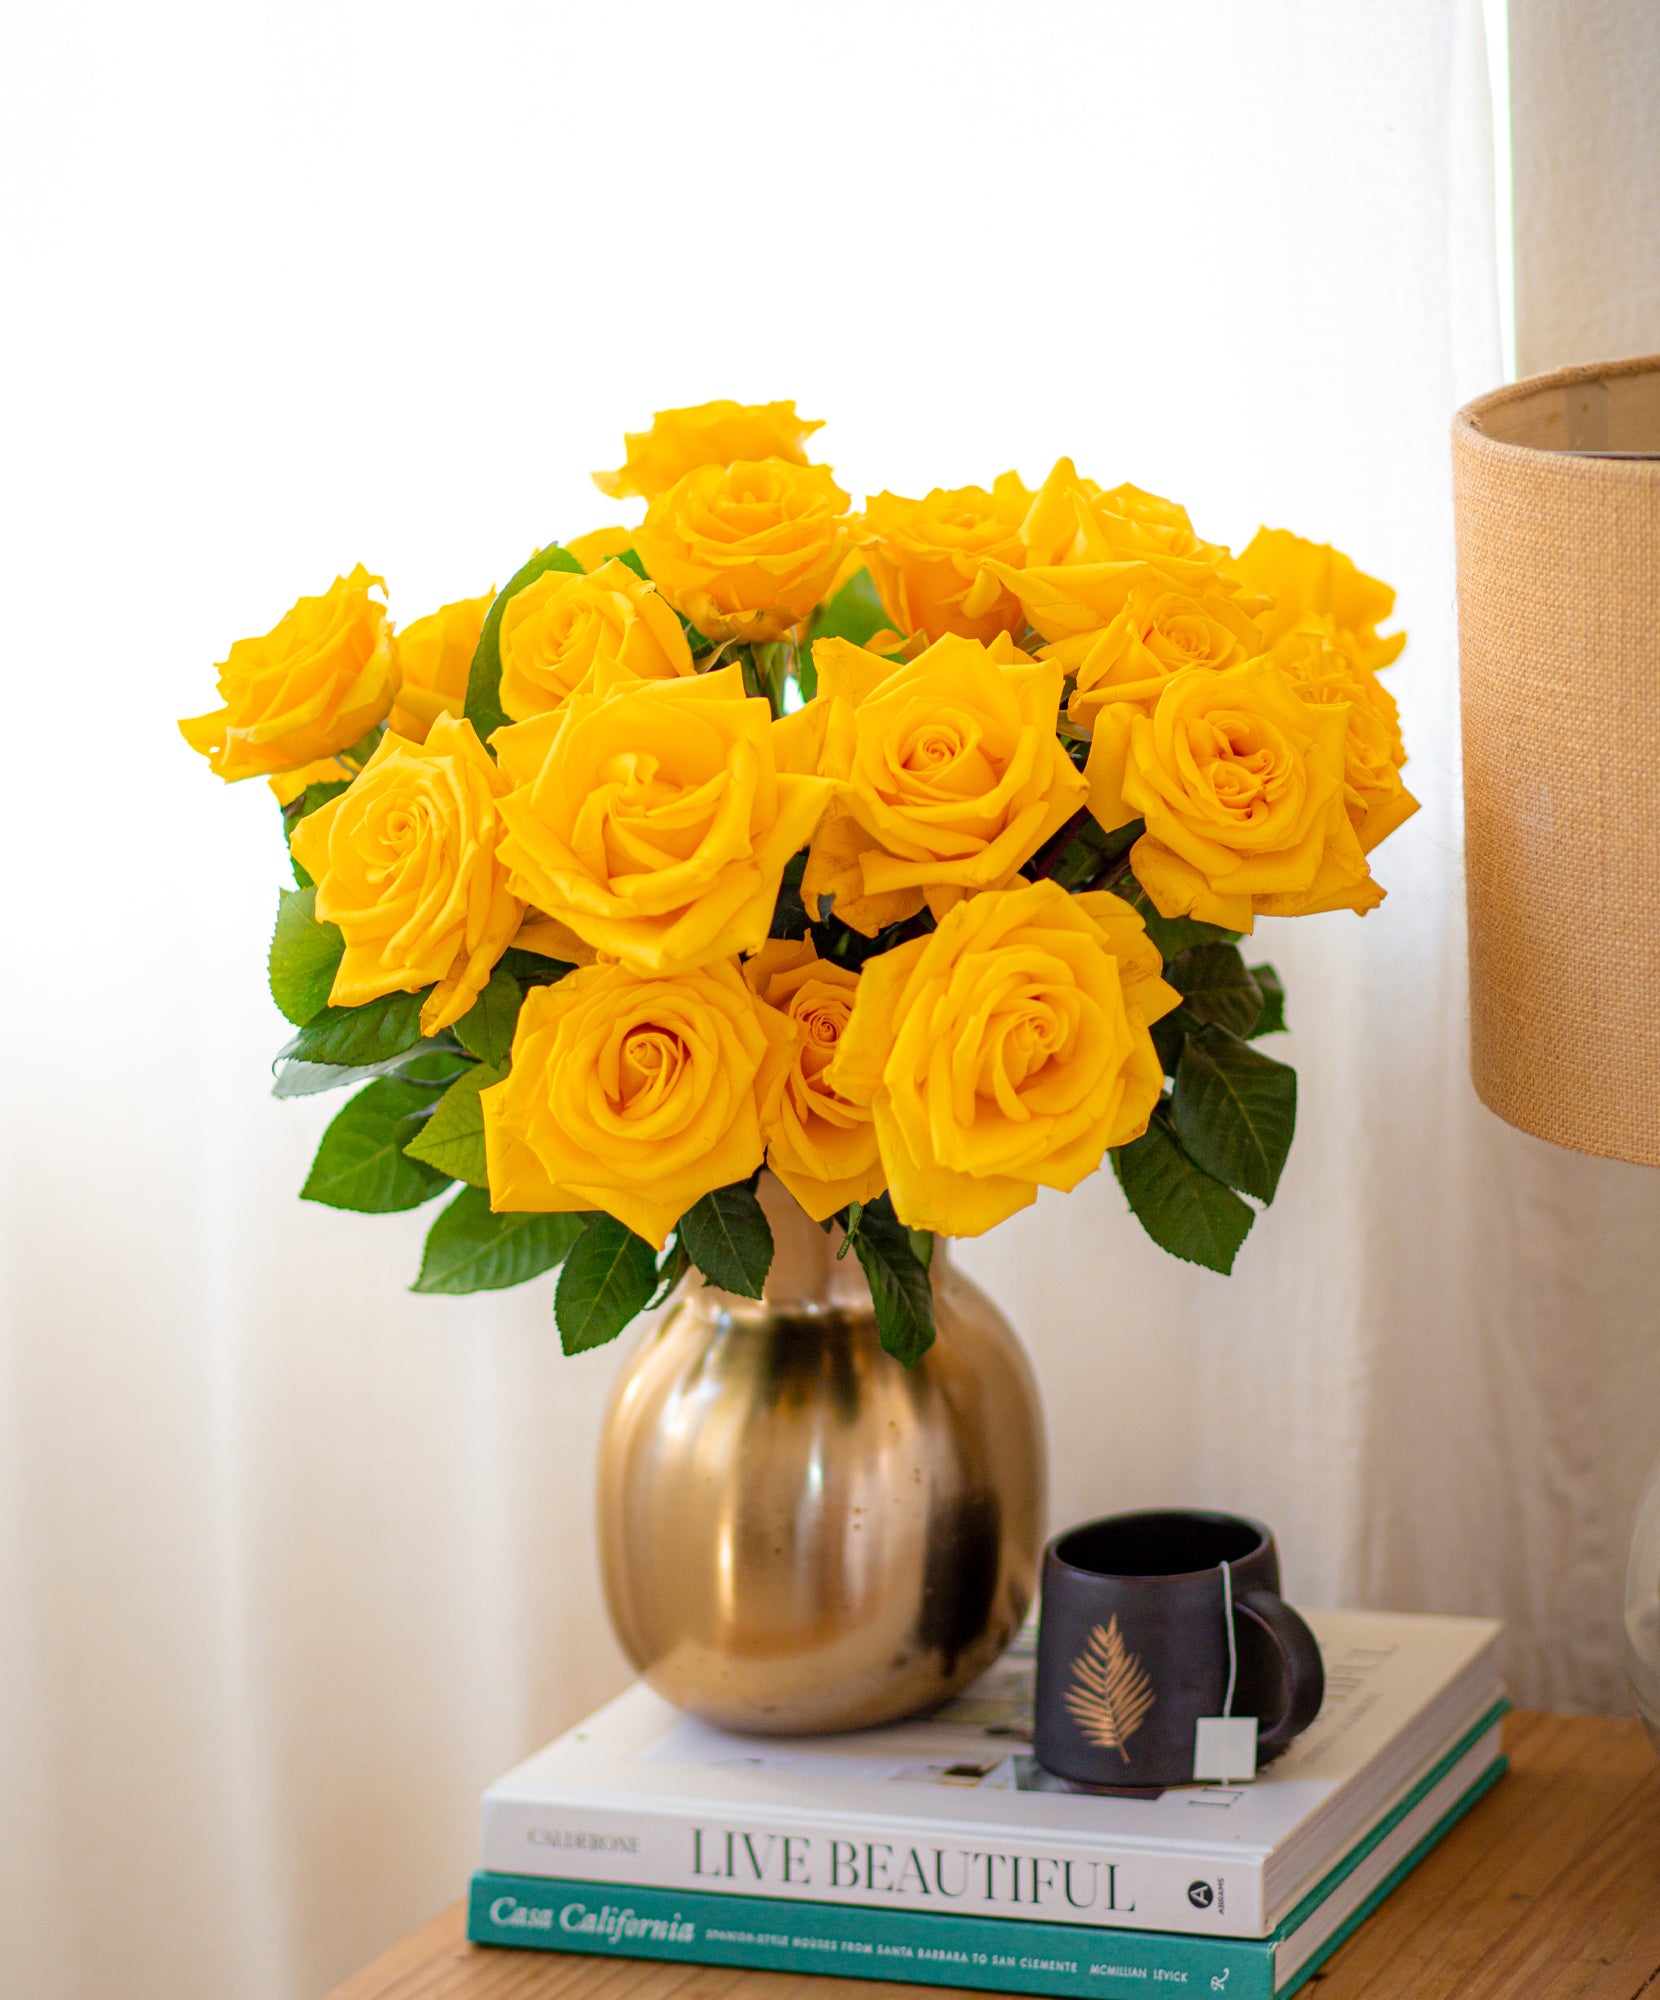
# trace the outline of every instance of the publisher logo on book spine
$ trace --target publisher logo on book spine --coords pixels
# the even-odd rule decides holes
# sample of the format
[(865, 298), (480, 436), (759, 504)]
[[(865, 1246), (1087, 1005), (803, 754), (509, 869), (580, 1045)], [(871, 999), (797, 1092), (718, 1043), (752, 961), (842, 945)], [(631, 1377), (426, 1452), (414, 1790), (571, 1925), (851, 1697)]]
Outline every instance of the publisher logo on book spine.
[(1191, 1882), (1187, 1889), (1188, 1900), (1196, 1909), (1205, 1910), (1210, 1908), (1214, 1902), (1216, 1893), (1212, 1883), (1201, 1879)]

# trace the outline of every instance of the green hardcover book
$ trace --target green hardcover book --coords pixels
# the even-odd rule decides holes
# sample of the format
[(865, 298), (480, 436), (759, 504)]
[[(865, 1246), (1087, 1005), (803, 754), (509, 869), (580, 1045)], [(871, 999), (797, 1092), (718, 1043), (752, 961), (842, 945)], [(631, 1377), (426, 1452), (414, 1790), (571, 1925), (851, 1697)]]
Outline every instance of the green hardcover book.
[(896, 1980), (1052, 1996), (1137, 2000), (1162, 1987), (1228, 1996), (1228, 2000), (1280, 2000), (1294, 1992), (1503, 1773), (1499, 1722), (1502, 1706), (1483, 1718), (1265, 1937), (1223, 1937), (786, 1899), (480, 1871), (472, 1880), (467, 1935), (481, 1944)]

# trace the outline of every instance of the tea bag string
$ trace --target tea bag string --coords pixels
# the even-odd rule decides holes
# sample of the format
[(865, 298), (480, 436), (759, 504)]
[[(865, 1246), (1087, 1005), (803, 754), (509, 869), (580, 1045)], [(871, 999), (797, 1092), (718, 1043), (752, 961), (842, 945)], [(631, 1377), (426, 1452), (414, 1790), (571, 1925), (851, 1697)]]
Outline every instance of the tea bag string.
[(1228, 1676), (1222, 1714), (1225, 1719), (1231, 1716), (1237, 1673), (1237, 1660), (1230, 1562), (1224, 1559), (1221, 1564), (1223, 1586), (1225, 1622), (1228, 1652)]

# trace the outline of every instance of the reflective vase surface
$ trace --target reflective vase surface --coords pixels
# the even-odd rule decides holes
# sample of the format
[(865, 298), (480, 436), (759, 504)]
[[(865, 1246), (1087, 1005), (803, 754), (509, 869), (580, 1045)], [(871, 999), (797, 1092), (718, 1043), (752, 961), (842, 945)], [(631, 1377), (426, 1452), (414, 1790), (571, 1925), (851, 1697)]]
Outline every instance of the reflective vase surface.
[(609, 1612), (623, 1649), (655, 1690), (680, 1707), (729, 1728), (762, 1733), (818, 1733), (871, 1726), (929, 1709), (985, 1670), (1011, 1641), (1033, 1600), (1043, 1539), (1045, 1466), (1040, 1404), (1024, 1353), (996, 1306), (936, 1248), (933, 1269), (937, 1341), (909, 1371), (881, 1349), (862, 1270), (765, 1174), (760, 1187), (777, 1246), (763, 1301), (747, 1300), (692, 1283), (645, 1334), (617, 1380), (602, 1435), (599, 1476), (600, 1553)]
[(1655, 1466), (1637, 1511), (1628, 1565), (1625, 1616), (1626, 1662), (1635, 1704), (1656, 1753), (1660, 1755), (1660, 1465)]

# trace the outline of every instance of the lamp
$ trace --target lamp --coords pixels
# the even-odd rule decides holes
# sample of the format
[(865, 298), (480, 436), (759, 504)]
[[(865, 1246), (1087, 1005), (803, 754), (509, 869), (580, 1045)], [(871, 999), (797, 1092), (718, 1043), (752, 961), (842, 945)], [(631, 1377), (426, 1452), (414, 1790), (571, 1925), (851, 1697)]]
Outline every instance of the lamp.
[(1472, 1075), (1480, 1099), (1507, 1122), (1560, 1146), (1660, 1166), (1660, 356), (1560, 371), (1509, 386), (1472, 402), (1456, 416), (1453, 435), (1466, 816)]

